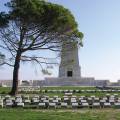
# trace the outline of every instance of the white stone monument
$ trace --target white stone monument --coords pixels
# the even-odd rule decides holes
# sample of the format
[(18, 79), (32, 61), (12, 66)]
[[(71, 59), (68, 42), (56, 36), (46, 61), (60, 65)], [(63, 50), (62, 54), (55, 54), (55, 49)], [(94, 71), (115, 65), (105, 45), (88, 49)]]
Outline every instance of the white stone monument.
[(62, 78), (71, 78), (69, 77), (75, 78), (79, 78), (81, 77), (81, 73), (79, 64), (78, 51), (77, 43), (70, 42), (72, 43), (65, 43), (67, 44), (63, 45), (61, 55), (61, 62), (59, 68), (59, 77)]
[(62, 47), (61, 56), (61, 60), (59, 68), (59, 77), (57, 78), (46, 78), (44, 82), (44, 85), (47, 86), (70, 86), (74, 85), (75, 86), (79, 85), (81, 78), (81, 70), (79, 64), (78, 49), (77, 43), (73, 42), (69, 42), (69, 43), (66, 42)]
[(59, 76), (56, 78), (45, 78), (44, 82), (42, 83), (44, 87), (45, 86), (102, 86), (107, 84), (105, 83), (109, 81), (107, 80), (102, 80), (98, 81), (93, 78), (95, 77), (82, 77), (81, 74), (81, 68), (79, 64), (78, 49), (77, 43), (73, 42), (65, 43), (62, 47), (61, 56), (61, 60), (59, 68)]

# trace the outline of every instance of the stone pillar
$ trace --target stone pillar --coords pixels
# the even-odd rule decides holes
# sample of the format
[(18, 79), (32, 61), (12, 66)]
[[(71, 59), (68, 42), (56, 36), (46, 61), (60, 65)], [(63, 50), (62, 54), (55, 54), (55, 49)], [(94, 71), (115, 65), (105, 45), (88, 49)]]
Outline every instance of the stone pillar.
[(63, 45), (61, 55), (61, 62), (59, 68), (59, 77), (70, 78), (80, 78), (81, 76), (81, 69), (79, 65), (78, 49), (77, 44), (78, 43), (71, 42), (69, 43), (67, 43)]

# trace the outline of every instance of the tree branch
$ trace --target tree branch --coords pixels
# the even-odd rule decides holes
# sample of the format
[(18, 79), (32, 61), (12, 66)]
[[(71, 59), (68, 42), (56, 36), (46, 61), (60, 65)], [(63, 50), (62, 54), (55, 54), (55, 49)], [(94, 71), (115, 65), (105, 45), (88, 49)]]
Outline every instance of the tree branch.
[(4, 63), (0, 63), (0, 66), (5, 65), (7, 65), (11, 67), (13, 67), (15, 66), (9, 63), (5, 62)]

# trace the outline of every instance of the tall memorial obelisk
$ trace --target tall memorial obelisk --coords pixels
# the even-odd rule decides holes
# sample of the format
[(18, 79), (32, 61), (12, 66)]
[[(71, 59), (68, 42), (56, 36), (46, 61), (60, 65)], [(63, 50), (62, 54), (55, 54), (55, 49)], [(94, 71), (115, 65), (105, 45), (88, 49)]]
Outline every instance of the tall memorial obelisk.
[(45, 80), (43, 84), (45, 86), (90, 86), (95, 85), (95, 82), (93, 77), (82, 77), (81, 74), (81, 68), (79, 64), (78, 49), (77, 43), (73, 42), (67, 42), (69, 43), (65, 42), (67, 43), (63, 44), (61, 54), (61, 60), (59, 68), (59, 76), (55, 78), (56, 77), (50, 78), (45, 78)]
[(61, 62), (59, 68), (59, 77), (62, 78), (60, 77), (65, 78), (79, 78), (80, 80), (81, 74), (81, 70), (79, 64), (78, 49), (77, 43), (73, 42), (69, 43), (65, 43), (62, 48), (61, 57)]

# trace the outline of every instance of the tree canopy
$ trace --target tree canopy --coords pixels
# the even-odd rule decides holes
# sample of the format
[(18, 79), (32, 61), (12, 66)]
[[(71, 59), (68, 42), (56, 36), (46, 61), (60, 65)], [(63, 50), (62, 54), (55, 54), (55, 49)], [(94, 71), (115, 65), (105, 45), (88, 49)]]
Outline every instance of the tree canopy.
[(11, 54), (10, 59), (14, 60), (13, 61), (13, 64), (9, 63), (7, 63), (14, 67), (13, 74), (13, 87), (11, 92), (12, 94), (16, 94), (17, 93), (18, 81), (18, 76), (20, 64), (20, 61), (34, 61), (40, 64), (49, 64), (46, 62), (40, 60), (43, 59), (39, 56), (33, 57), (25, 53), (29, 51), (44, 50), (56, 51), (60, 52), (62, 47), (62, 46), (66, 41), (70, 43), (72, 40), (72, 42), (76, 41), (78, 44), (82, 45), (82, 41), (83, 35), (82, 33), (78, 31), (78, 26), (73, 15), (72, 15), (70, 11), (62, 6), (48, 2), (40, 0), (12, 0), (5, 5), (10, 8), (10, 9), (9, 13), (5, 13), (4, 11), (0, 13), (0, 48), (5, 50), (9, 52)]

